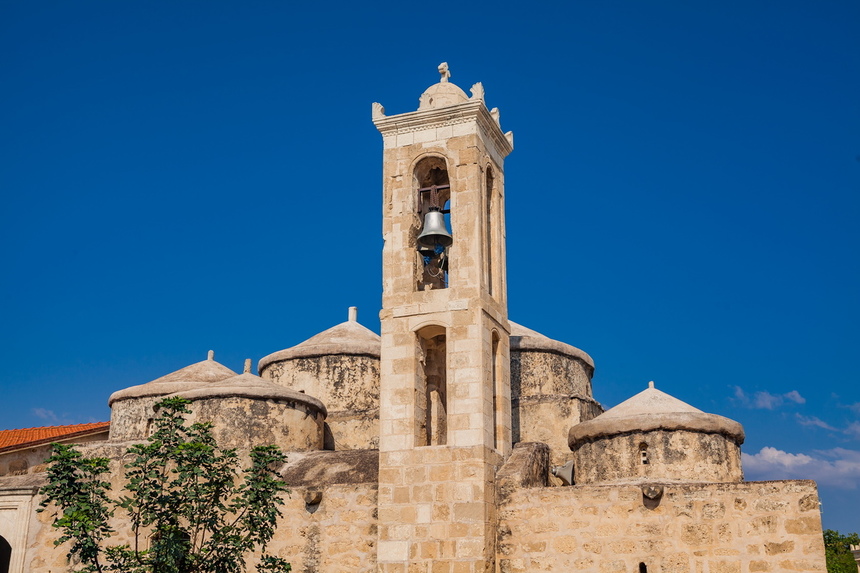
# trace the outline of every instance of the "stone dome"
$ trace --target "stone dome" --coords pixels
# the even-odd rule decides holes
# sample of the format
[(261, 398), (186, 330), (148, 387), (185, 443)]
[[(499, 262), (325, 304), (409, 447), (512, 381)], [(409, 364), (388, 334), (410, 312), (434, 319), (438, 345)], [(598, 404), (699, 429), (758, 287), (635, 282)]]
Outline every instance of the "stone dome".
[(454, 84), (446, 81), (435, 84), (429, 87), (419, 98), (419, 111), (444, 107), (454, 105), (468, 101), (470, 99), (461, 88)]
[(571, 428), (569, 435), (569, 443), (571, 448), (582, 442), (632, 432), (644, 432), (656, 430), (683, 430), (724, 435), (741, 445), (744, 440), (744, 432), (740, 423), (718, 415), (706, 413), (676, 398), (657, 389), (650, 383), (648, 388), (593, 419)]
[(419, 111), (441, 108), (465, 102), (470, 99), (463, 90), (448, 80), (450, 76), (447, 63), (444, 62), (438, 66), (438, 70), (441, 75), (441, 81), (429, 87), (419, 98)]
[(259, 360), (258, 371), (263, 372), (269, 365), (281, 361), (330, 355), (358, 355), (379, 358), (381, 350), (381, 339), (379, 335), (358, 323), (354, 318), (328, 329), (294, 346), (268, 355)]
[(149, 434), (150, 426), (156, 415), (155, 404), (168, 395), (217, 383), (237, 375), (233, 371), (214, 360), (214, 351), (209, 351), (208, 359), (188, 366), (147, 383), (130, 387), (113, 393), (110, 397), (108, 403), (111, 409), (110, 439), (116, 441), (145, 439)]
[(580, 359), (594, 370), (594, 361), (587, 353), (580, 349), (568, 344), (550, 338), (533, 330), (509, 320), (510, 328), (510, 345), (512, 351), (519, 350), (530, 350), (552, 352), (569, 356)]
[(132, 398), (139, 398), (151, 396), (162, 396), (194, 388), (203, 385), (214, 383), (236, 375), (233, 371), (214, 360), (214, 352), (210, 351), (208, 359), (188, 366), (144, 384), (133, 386), (113, 393), (109, 398), (108, 405), (112, 407), (115, 402)]
[(573, 346), (550, 338), (510, 320), (510, 340), (512, 416), (512, 436), (514, 442), (543, 442), (550, 446), (552, 464), (562, 465), (572, 456), (567, 443), (568, 430), (583, 421), (592, 419), (603, 411), (601, 407), (593, 398), (591, 380), (594, 370), (594, 362), (588, 354)]
[(172, 395), (190, 400), (188, 423), (203, 422), (211, 423), (214, 436), (219, 446), (244, 450), (257, 446), (275, 444), (285, 451), (309, 451), (322, 449), (324, 420), (327, 414), (325, 406), (320, 400), (307, 394), (289, 389), (249, 373), (251, 365), (249, 359), (246, 364), (246, 372), (209, 385), (179, 392)]
[(347, 321), (326, 330), (293, 347), (273, 353), (261, 359), (259, 363), (259, 375), (282, 387), (317, 397), (326, 405), (328, 412), (325, 424), (325, 448), (330, 449), (360, 449), (378, 446), (379, 394), (381, 337), (357, 322), (357, 307), (350, 307)]
[(190, 400), (216, 399), (234, 397), (263, 400), (290, 401), (305, 405), (320, 412), (324, 418), (327, 413), (324, 404), (319, 400), (302, 392), (294, 391), (279, 385), (250, 373), (246, 372), (209, 385), (176, 393), (172, 395)]
[(593, 419), (573, 426), (568, 433), (568, 444), (574, 455), (575, 483), (582, 484), (640, 481), (704, 482), (737, 482), (743, 479), (739, 446), (744, 442), (743, 428), (739, 423), (724, 417), (704, 412), (655, 388), (652, 381), (647, 389)]

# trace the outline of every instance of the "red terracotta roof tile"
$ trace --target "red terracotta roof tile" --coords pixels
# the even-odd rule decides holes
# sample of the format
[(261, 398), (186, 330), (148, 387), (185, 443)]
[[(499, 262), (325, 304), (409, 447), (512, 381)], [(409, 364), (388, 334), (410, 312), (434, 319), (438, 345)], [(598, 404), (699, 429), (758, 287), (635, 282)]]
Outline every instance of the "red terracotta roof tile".
[(0, 452), (34, 446), (86, 435), (104, 432), (109, 428), (110, 422), (99, 422), (61, 426), (55, 426), (8, 430), (0, 430)]

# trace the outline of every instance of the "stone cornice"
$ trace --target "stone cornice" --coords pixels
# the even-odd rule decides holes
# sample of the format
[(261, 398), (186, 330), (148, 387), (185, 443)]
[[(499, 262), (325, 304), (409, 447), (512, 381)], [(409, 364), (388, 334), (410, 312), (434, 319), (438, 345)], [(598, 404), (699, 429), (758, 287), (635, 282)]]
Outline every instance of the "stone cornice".
[(612, 438), (620, 435), (656, 431), (687, 431), (700, 433), (721, 434), (741, 445), (744, 441), (745, 435), (742, 425), (735, 421), (718, 415), (699, 412), (670, 412), (672, 413), (647, 414), (619, 417), (607, 417), (599, 416), (591, 420), (575, 425), (569, 430), (568, 441), (570, 448), (574, 449), (582, 443), (603, 438)]
[(373, 123), (383, 136), (408, 133), (428, 129), (473, 122), (487, 135), (500, 155), (505, 158), (513, 149), (512, 144), (488, 110), (482, 100), (472, 100), (458, 104), (434, 109), (411, 112), (392, 116), (378, 116), (373, 118)]

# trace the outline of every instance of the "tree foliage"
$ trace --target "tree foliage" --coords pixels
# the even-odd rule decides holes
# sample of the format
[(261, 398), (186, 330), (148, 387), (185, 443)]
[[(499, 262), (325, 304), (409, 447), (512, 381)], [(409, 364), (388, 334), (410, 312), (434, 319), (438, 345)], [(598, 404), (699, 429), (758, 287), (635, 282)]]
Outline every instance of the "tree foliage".
[[(132, 460), (125, 465), (125, 487), (117, 500), (107, 496), (111, 486), (103, 477), (109, 472), (109, 460), (105, 458), (85, 458), (72, 446), (54, 444), (53, 455), (49, 458), (48, 483), (40, 492), (45, 496), (39, 512), (50, 506), (56, 510), (53, 526), (63, 533), (54, 545), (70, 542), (69, 559), (78, 562), (82, 573), (121, 571), (125, 573), (237, 573), (244, 571), (246, 555), (257, 550), (264, 551), (274, 533), (284, 494), (290, 491), (272, 468), (286, 459), (276, 446), (258, 447), (250, 451), (251, 464), (237, 481), (239, 460), (235, 449), (219, 450), (212, 435), (210, 423), (186, 425), (184, 415), (189, 413), (187, 399), (171, 398), (159, 402), (160, 415), (154, 422), (155, 431), (144, 443), (132, 446), (126, 452)], [(133, 542), (128, 545), (107, 545), (107, 540), (116, 532), (109, 523), (115, 515), (128, 525)], [(261, 573), (286, 573), (291, 566), (281, 558), (263, 554), (257, 569)]]
[(828, 529), (823, 532), (824, 537), (825, 553), (828, 573), (857, 573), (858, 567), (851, 551), (851, 545), (860, 546), (860, 537), (857, 533), (853, 533), (846, 535), (842, 535), (837, 531)]

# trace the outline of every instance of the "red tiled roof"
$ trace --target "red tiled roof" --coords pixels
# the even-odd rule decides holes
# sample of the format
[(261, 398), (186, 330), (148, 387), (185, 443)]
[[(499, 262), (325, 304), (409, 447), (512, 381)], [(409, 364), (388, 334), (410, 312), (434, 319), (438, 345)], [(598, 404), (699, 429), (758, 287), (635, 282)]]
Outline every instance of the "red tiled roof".
[(55, 426), (8, 430), (0, 430), (0, 452), (1, 452), (50, 443), (55, 441), (62, 440), (103, 432), (109, 428), (110, 422), (93, 423), (59, 426)]

